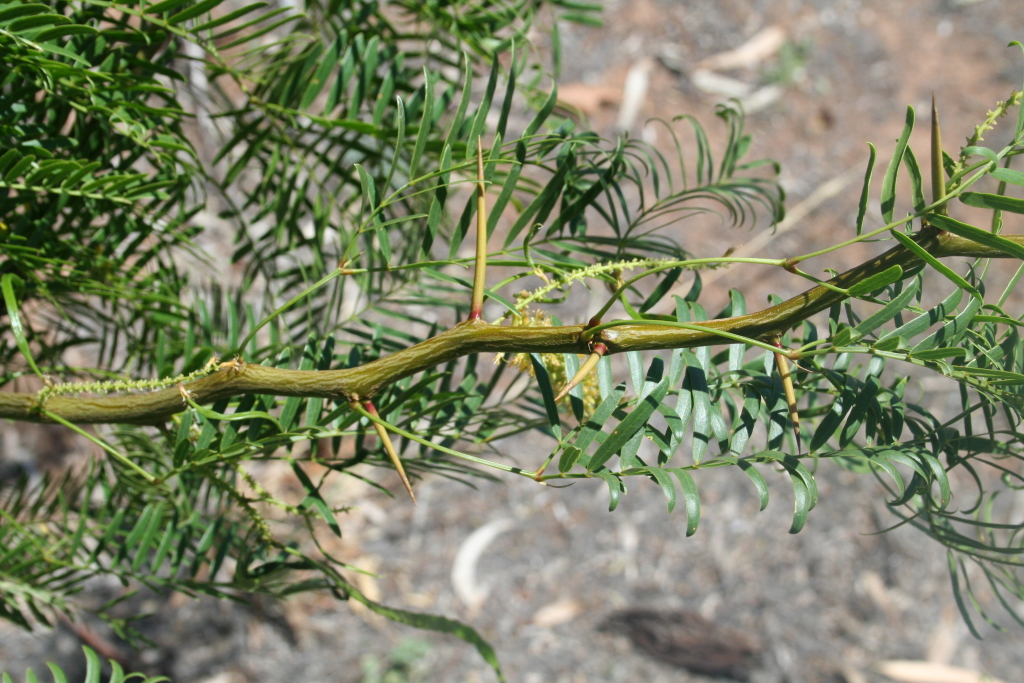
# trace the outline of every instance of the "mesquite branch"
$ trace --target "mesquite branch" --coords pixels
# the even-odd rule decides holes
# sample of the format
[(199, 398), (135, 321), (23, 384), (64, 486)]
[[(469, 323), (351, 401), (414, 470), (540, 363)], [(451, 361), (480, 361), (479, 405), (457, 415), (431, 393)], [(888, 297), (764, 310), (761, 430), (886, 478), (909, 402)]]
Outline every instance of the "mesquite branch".
[[(197, 404), (244, 394), (330, 398), (344, 402), (366, 401), (397, 380), (466, 355), (483, 352), (530, 353), (590, 353), (595, 342), (605, 345), (608, 353), (706, 346), (726, 342), (721, 332), (766, 341), (848, 297), (840, 291), (898, 264), (907, 274), (923, 262), (904, 246), (897, 246), (875, 258), (782, 303), (751, 314), (699, 323), (700, 329), (680, 329), (633, 323), (602, 330), (593, 340), (583, 338), (588, 326), (583, 324), (554, 327), (511, 327), (490, 324), (473, 318), (420, 343), (358, 367), (323, 371), (304, 371), (268, 367), (237, 360), (225, 363), (215, 373), (187, 383), (184, 388)], [(145, 393), (93, 397), (0, 392), (0, 418), (50, 423), (55, 415), (71, 423), (160, 423), (189, 407), (180, 388), (174, 387)], [(1008, 257), (1004, 252), (928, 227), (916, 236), (916, 242), (935, 257)], [(1003, 236), (1009, 240), (1024, 246), (1024, 236)]]

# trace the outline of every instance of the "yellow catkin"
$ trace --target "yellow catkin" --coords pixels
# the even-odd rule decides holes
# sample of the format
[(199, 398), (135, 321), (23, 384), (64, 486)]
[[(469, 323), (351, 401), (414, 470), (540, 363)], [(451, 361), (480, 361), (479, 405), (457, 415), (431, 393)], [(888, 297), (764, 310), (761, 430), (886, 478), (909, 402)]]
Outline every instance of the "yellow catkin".
[[(540, 356), (548, 372), (552, 386), (556, 391), (566, 383), (569, 378), (566, 372), (565, 361), (563, 354), (542, 353)], [(580, 385), (583, 393), (584, 412), (587, 416), (595, 410), (601, 399), (596, 372), (589, 374)], [(552, 327), (553, 323), (548, 315), (543, 311), (526, 309), (522, 311), (521, 317), (513, 318), (512, 327)], [(503, 361), (520, 372), (524, 372), (535, 375), (530, 354), (516, 353), (505, 359), (503, 354), (498, 354), (495, 359), (495, 363)], [(567, 411), (570, 405), (570, 397), (566, 396), (559, 402), (562, 410)], [(587, 356), (580, 356), (581, 361)]]

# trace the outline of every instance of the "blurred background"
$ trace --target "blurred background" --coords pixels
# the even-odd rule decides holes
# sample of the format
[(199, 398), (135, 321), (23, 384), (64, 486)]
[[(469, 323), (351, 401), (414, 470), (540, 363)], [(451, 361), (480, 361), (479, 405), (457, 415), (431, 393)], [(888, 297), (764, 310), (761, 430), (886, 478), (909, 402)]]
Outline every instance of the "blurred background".
[[(759, 683), (965, 682), (974, 679), (882, 676), (879, 662), (911, 659), (918, 673), (956, 666), (1014, 683), (1024, 679), (1024, 629), (1009, 622), (1005, 633), (981, 623), (984, 641), (971, 637), (954, 604), (943, 549), (918, 532), (903, 528), (880, 534), (898, 521), (884, 506), (885, 491), (874, 479), (824, 465), (816, 474), (822, 497), (799, 536), (788, 535), (793, 498), (786, 475), (773, 473), (770, 507), (761, 514), (751, 486), (740, 471), (705, 472), (700, 479), (703, 515), (697, 535), (687, 539), (684, 512), (667, 513), (662, 493), (653, 483), (634, 482), (618, 510), (610, 514), (604, 484), (588, 481), (560, 491), (517, 478), (463, 484), (431, 476), (417, 484), (418, 508), (402, 496), (390, 499), (352, 478), (343, 478), (333, 495), (354, 505), (332, 550), (337, 558), (370, 572), (355, 581), (368, 595), (389, 605), (459, 617), (494, 644), (509, 681), (528, 683), (719, 681), (675, 666), (688, 651), (708, 659), (716, 643), (734, 665), (721, 671)], [(627, 134), (669, 147), (672, 139), (651, 119), (693, 114), (719, 142), (724, 129), (714, 122), (715, 105), (734, 97), (743, 103), (754, 142), (750, 157), (778, 160), (790, 216), (770, 239), (760, 237), (767, 224), (730, 231), (712, 216), (674, 227), (676, 238), (697, 255), (718, 255), (731, 248), (770, 258), (804, 253), (851, 235), (870, 141), (876, 144), (883, 167), (912, 104), (920, 123), (910, 144), (927, 159), (927, 114), (933, 92), (938, 103), (947, 151), (953, 153), (999, 99), (1005, 99), (1024, 77), (1024, 55), (1006, 43), (1024, 38), (1021, 0), (607, 0), (604, 28), (562, 26), (560, 98), (603, 137)], [(139, 652), (112, 651), (128, 664), (170, 676), (177, 682), (236, 683), (301, 680), (331, 683), (484, 682), (495, 678), (470, 645), (454, 639), (407, 629), (324, 595), (302, 595), (284, 604), (245, 604), (148, 594), (135, 597), (130, 608), (151, 614), (140, 623), (154, 645)], [(0, 622), (0, 669), (16, 673), (50, 658), (81, 678), (80, 643), (113, 644), (101, 627), (85, 623), (31, 636)], [(730, 286), (744, 291), (751, 306), (804, 290), (803, 282), (755, 268), (714, 271), (705, 282), (705, 307), (713, 311), (726, 302)], [(19, 425), (17, 435), (6, 425), (0, 445), (6, 457), (50, 459), (82, 446), (56, 428)], [(533, 467), (547, 454), (548, 444), (529, 435), (497, 445), (511, 460)], [(830, 255), (814, 266), (844, 269), (878, 249), (866, 244)], [(942, 404), (944, 384), (928, 378), (914, 388), (929, 405)], [(118, 584), (96, 585), (83, 601), (99, 606), (122, 590)], [(399, 492), (398, 478), (374, 469), (370, 475)], [(874, 199), (867, 225), (882, 225)], [(549, 37), (538, 31), (536, 45), (550, 51)], [(649, 619), (649, 609), (661, 610), (662, 621)], [(1008, 219), (1006, 231), (1022, 231)]]

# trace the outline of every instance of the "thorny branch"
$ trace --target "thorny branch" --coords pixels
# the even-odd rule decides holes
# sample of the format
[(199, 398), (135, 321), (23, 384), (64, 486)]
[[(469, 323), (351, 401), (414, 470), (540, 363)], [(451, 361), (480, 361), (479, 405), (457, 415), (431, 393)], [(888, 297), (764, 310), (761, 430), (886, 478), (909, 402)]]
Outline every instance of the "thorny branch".
[[(898, 264), (907, 276), (922, 264), (922, 260), (902, 244), (784, 302), (754, 313), (693, 324), (703, 329), (679, 329), (634, 322), (602, 330), (592, 339), (586, 337), (587, 324), (552, 327), (514, 327), (490, 324), (473, 318), (408, 348), (357, 367), (336, 370), (306, 371), (262, 366), (238, 360), (224, 364), (218, 371), (183, 385), (145, 393), (93, 397), (0, 392), (0, 418), (52, 423), (54, 416), (75, 424), (98, 423), (157, 424), (189, 407), (181, 391), (186, 389), (195, 402), (201, 404), (245, 394), (328, 398), (349, 403), (371, 400), (382, 388), (405, 377), (466, 355), (483, 352), (530, 353), (591, 353), (594, 342), (604, 344), (607, 353), (707, 346), (725, 342), (722, 332), (768, 342), (813, 315), (849, 297), (841, 290)], [(934, 228), (926, 228), (915, 237), (917, 243), (935, 257), (1009, 257), (1001, 251)], [(1024, 236), (1002, 236), (1024, 246)]]

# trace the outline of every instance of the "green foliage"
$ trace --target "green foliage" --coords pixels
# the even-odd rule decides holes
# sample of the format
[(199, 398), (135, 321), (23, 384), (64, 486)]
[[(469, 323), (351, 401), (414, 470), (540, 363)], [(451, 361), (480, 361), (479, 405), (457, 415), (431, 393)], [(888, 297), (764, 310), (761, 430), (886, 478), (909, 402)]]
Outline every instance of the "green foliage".
[[(794, 495), (793, 534), (801, 530), (819, 499), (813, 471), (825, 461), (880, 478), (895, 513), (949, 547), (954, 591), (967, 619), (971, 610), (990, 620), (967, 578), (967, 563), (978, 565), (1008, 613), (1023, 595), (1020, 524), (1006, 521), (1002, 502), (1021, 485), (1024, 354), (1020, 317), (1003, 309), (1024, 268), (996, 299), (986, 295), (987, 261), (950, 266), (947, 255), (1024, 257), (1022, 240), (1001, 235), (1001, 212), (1024, 213), (1022, 201), (1007, 194), (1024, 176), (1008, 167), (1024, 141), (1024, 116), (1005, 148), (983, 149), (981, 135), (1021, 101), (1019, 93), (995, 108), (957, 159), (942, 159), (943, 200), (927, 205), (920, 166), (908, 142), (916, 119), (912, 109), (881, 181), (882, 228), (864, 231), (876, 155), (873, 146), (851, 239), (821, 251), (782, 260), (691, 256), (667, 228), (709, 211), (733, 226), (781, 218), (783, 197), (770, 162), (744, 160), (751, 144), (738, 109), (718, 109), (725, 140), (717, 158), (703, 126), (687, 115), (665, 124), (675, 155), (633, 139), (606, 141), (557, 114), (557, 94), (526, 42), (526, 30), (541, 12), (563, 21), (594, 21), (596, 7), (570, 1), (458, 2), (309, 2), (303, 14), (286, 7), (169, 0), (149, 6), (91, 1), (48, 4), (0, 3), (0, 108), (11, 113), (0, 122), (0, 282), (10, 334), (0, 335), (3, 384), (35, 374), (44, 385), (37, 394), (0, 393), (0, 415), (67, 423), (60, 408), (111, 392), (124, 410), (170, 396), (173, 420), (132, 413), (89, 435), (112, 456), (62, 476), (0, 487), (0, 615), (29, 629), (75, 611), (72, 596), (92, 577), (112, 574), (128, 585), (224, 597), (326, 590), (399, 622), (451, 634), (471, 643), (501, 676), (493, 650), (472, 628), (443, 617), (405, 612), (372, 602), (345, 578), (353, 569), (329, 557), (317, 534), (339, 533), (344, 502), (327, 499), (325, 481), (336, 476), (367, 477), (356, 465), (392, 466), (376, 429), (392, 435), (409, 476), (490, 477), (480, 465), (542, 481), (588, 479), (605, 481), (615, 510), (631, 476), (649, 479), (687, 519), (687, 536), (699, 529), (701, 471), (732, 466), (744, 472), (763, 510), (772, 496), (762, 472), (767, 467), (788, 473)], [(448, 348), (439, 333), (466, 317), (472, 285), (465, 273), (477, 203), (462, 186), (475, 182), (477, 141), (485, 148), (490, 268), (486, 295), (500, 318), (467, 331), (499, 329), (506, 336), (478, 347)], [(801, 297), (752, 314), (742, 292), (712, 316), (701, 303), (700, 269), (747, 262), (778, 266), (817, 285)], [(889, 254), (824, 283), (796, 268), (803, 260), (875, 238), (893, 241)], [(547, 313), (578, 285), (612, 292), (593, 325), (562, 326)], [(943, 376), (961, 392), (960, 414), (940, 417), (912, 400), (910, 374)], [(552, 450), (533, 472), (492, 458), (501, 439), (532, 430), (548, 437)], [(349, 396), (330, 382), (345, 372), (371, 376), (404, 354), (429, 358), (429, 369), (394, 373), (365, 395)], [(302, 495), (288, 501), (265, 491), (250, 466), (271, 461), (285, 463)], [(580, 364), (576, 354), (606, 346), (619, 354), (601, 357), (593, 376), (558, 402), (558, 390)], [(282, 381), (263, 389), (230, 384), (261, 365)], [(959, 202), (992, 212), (990, 230), (955, 219)], [(293, 521), (294, 535), (276, 535), (266, 520), (271, 511)], [(480, 350), (506, 354), (497, 367), (479, 361)], [(508, 382), (514, 368), (532, 373), (536, 382)], [(675, 296), (681, 276), (693, 271), (689, 294)], [(122, 637), (135, 638), (130, 622), (110, 621)], [(209, 402), (191, 393), (223, 381)], [(793, 359), (792, 385), (779, 362)]]
[[(118, 662), (111, 660), (108, 663), (110, 670), (110, 674), (107, 683), (125, 683), (139, 679), (143, 683), (158, 683), (171, 680), (163, 676), (151, 677), (141, 673), (132, 673), (126, 674)], [(83, 646), (86, 662), (86, 671), (84, 683), (100, 683), (103, 679), (102, 673), (103, 663), (97, 654), (89, 647)], [(67, 683), (67, 677), (61, 668), (52, 662), (47, 662), (53, 683)], [(27, 669), (25, 679), (26, 683), (33, 683), (39, 680), (31, 669)], [(1, 683), (13, 683), (13, 679), (5, 671), (0, 678)]]

